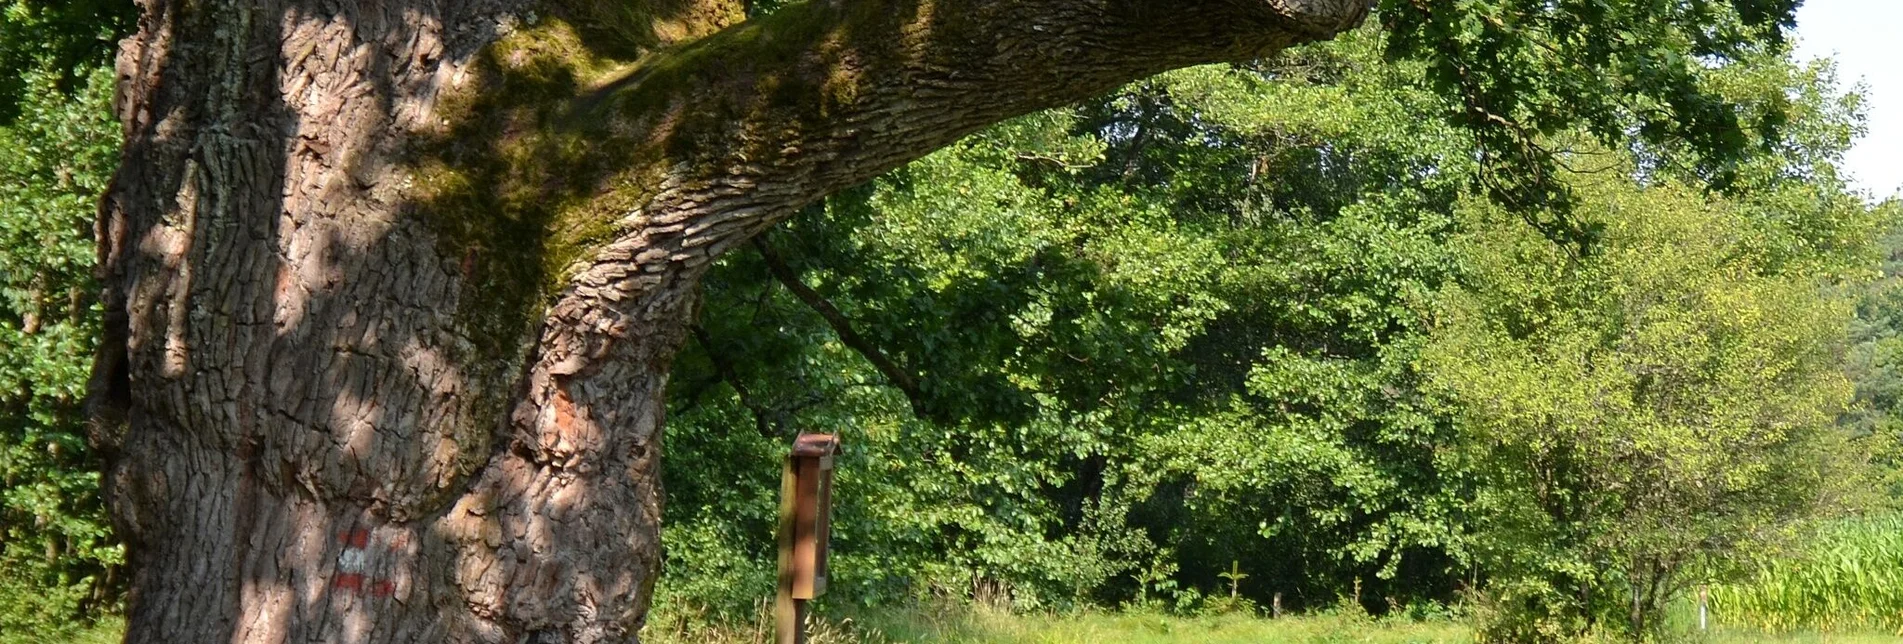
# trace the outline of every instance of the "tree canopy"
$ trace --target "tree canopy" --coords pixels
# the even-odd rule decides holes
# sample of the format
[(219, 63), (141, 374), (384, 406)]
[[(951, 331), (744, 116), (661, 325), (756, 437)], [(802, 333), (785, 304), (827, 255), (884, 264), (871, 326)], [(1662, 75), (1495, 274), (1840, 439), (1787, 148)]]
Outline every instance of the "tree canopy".
[[(1490, 577), (1504, 598), (1543, 592), (1519, 636), (1605, 624), (1643, 629), (1656, 604), (1689, 579), (1724, 577), (1729, 549), (1771, 547), (1771, 534), (1839, 506), (1850, 476), (1827, 466), (1856, 460), (1833, 427), (1850, 402), (1841, 365), (1848, 300), (1873, 259), (1870, 241), (1892, 221), (1837, 180), (1834, 164), (1858, 126), (1855, 97), (1837, 94), (1828, 67), (1790, 64), (1776, 48), (1700, 73), (1699, 84), (1747, 114), (1776, 110), (1781, 126), (1744, 132), (1723, 191), (1683, 148), (1609, 147), (1578, 125), (1537, 139), (1570, 203), (1564, 215), (1593, 233), (1586, 246), (1524, 222), (1531, 210), (1490, 190), (1476, 132), (1440, 115), (1448, 105), (1414, 62), (1389, 58), (1388, 34), (1372, 29), (1250, 65), (1190, 69), (1127, 87), (1110, 97), (998, 126), (864, 188), (831, 198), (725, 262), (708, 280), (697, 337), (676, 372), (673, 449), (692, 454), (670, 466), (670, 488), (691, 507), (670, 529), (680, 566), (703, 573), (673, 592), (684, 601), (715, 601), (758, 569), (742, 535), (767, 529), (766, 469), (754, 468), (755, 485), (730, 485), (748, 471), (705, 465), (765, 459), (793, 431), (842, 431), (859, 445), (847, 489), (860, 499), (913, 499), (840, 532), (855, 591), (882, 598), (919, 583), (1008, 585), (1025, 605), (1164, 597), (1192, 603), (1239, 559), (1259, 600), (1284, 591), (1291, 601), (1323, 606), (1359, 587), (1370, 604), (1444, 601)], [(1641, 577), (1662, 584), (1639, 618), (1621, 587)], [(1554, 489), (1531, 486), (1558, 454), (1572, 460)]]
[[(1000, 596), (1018, 608), (1142, 604), (1197, 610), (1237, 575), (1243, 599), (1313, 609), (1349, 597), (1374, 611), (1423, 612), (1464, 599), (1484, 608), (1499, 639), (1561, 638), (1601, 627), (1642, 633), (1685, 584), (1741, 574), (1740, 550), (1771, 549), (1806, 520), (1878, 503), (1853, 488), (1887, 475), (1894, 500), (1903, 461), (1895, 204), (1871, 205), (1843, 184), (1835, 166), (1861, 125), (1856, 96), (1842, 93), (1826, 64), (1795, 64), (1785, 43), (1796, 1), (1383, 0), (1368, 25), (1321, 44), (1164, 73), (1064, 107), (1009, 118), (863, 185), (832, 174), (796, 187), (817, 199), (717, 261), (695, 294), (697, 313), (668, 385), (666, 567), (656, 622), (692, 614), (743, 615), (770, 584), (775, 478), (786, 441), (802, 431), (844, 434), (833, 601), (883, 605), (931, 594)], [(100, 332), (89, 223), (117, 158), (120, 129), (108, 113), (110, 43), (132, 26), (129, 5), (12, 0), (0, 17), (0, 102), (0, 571), (0, 642), (59, 630), (62, 617), (116, 602), (122, 560), (97, 501), (99, 458), (80, 419), (88, 357)], [(470, 250), (471, 289), (487, 292), (468, 324), (512, 330), (512, 311), (547, 306), (555, 279), (605, 234), (583, 188), (608, 166), (596, 143), (621, 143), (655, 108), (691, 106), (678, 137), (641, 150), (701, 149), (748, 107), (719, 97), (718, 73), (776, 65), (772, 56), (726, 61), (733, 48), (772, 53), (829, 34), (880, 52), (892, 3), (748, 2), (748, 20), (685, 45), (604, 32), (613, 14), (552, 10), (488, 51), (480, 86), (498, 91), (458, 105), (471, 118), (421, 146), (437, 163), (421, 175), (432, 204), (484, 211), (431, 229)], [(825, 74), (773, 96), (844, 105), (873, 81)], [(823, 110), (774, 123), (817, 131), (837, 115)], [(982, 114), (938, 124), (932, 136), (979, 126)], [(624, 120), (608, 127), (581, 117), (610, 107)]]

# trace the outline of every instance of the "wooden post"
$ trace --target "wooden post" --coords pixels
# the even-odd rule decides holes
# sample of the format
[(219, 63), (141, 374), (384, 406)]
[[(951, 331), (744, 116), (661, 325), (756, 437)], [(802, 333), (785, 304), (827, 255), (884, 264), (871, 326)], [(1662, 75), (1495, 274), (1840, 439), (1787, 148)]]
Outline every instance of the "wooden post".
[(779, 575), (775, 606), (776, 644), (804, 644), (806, 639), (804, 625), (807, 600), (795, 599), (793, 595), (794, 577), (794, 535), (795, 531), (797, 482), (796, 458), (790, 455), (784, 461), (778, 535), (778, 565)]
[(828, 576), (831, 488), (834, 456), (839, 453), (838, 441), (833, 435), (801, 435), (783, 465), (781, 505), (778, 536), (779, 556), (779, 580), (775, 606), (777, 644), (805, 644), (810, 601), (824, 595)]
[(1273, 594), (1272, 603), (1272, 618), (1280, 618), (1282, 615), (1282, 592), (1277, 592)]

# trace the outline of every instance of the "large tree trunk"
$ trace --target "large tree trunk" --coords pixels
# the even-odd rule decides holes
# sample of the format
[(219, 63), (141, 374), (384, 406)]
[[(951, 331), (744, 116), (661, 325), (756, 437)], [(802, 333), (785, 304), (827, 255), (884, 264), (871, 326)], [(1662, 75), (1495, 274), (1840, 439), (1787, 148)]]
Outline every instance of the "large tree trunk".
[(114, 458), (106, 486), (135, 565), (129, 642), (595, 642), (633, 639), (658, 571), (660, 429), (667, 372), (692, 312), (695, 283), (712, 259), (822, 195), (867, 179), (1001, 119), (1088, 96), (1172, 67), (1255, 56), (1352, 27), (1367, 10), (1362, 0), (818, 0), (744, 23), (740, 0), (379, 0), (147, 0), (139, 33), (121, 51), (119, 109), (128, 135), (124, 166), (102, 210), (99, 232), (108, 333), (93, 379), (96, 440)]

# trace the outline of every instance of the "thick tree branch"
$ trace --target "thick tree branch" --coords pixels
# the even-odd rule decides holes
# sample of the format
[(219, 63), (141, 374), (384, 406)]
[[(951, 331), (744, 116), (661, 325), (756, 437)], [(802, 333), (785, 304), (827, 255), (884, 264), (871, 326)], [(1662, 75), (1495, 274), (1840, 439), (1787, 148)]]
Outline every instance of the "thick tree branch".
[(653, 61), (597, 92), (606, 114), (582, 114), (584, 120), (605, 117), (616, 124), (609, 129), (648, 137), (627, 150), (648, 177), (662, 177), (636, 217), (623, 224), (673, 227), (722, 249), (821, 196), (871, 178), (999, 120), (1103, 93), (1123, 83), (1176, 67), (1249, 58), (1337, 33), (1356, 24), (1367, 11), (1365, 0), (861, 0), (854, 2), (812, 1), (724, 31)]
[[(434, 149), (424, 146), (417, 202), (446, 232), (474, 237), (476, 251), (534, 247), (515, 264), (544, 266), (530, 278), (563, 286), (545, 313), (523, 385), (508, 418), (507, 444), (478, 479), (470, 498), (524, 498), (491, 514), (458, 515), (471, 526), (490, 517), (581, 540), (574, 518), (548, 516), (516, 489), (544, 489), (565, 478), (593, 472), (648, 472), (657, 466), (662, 392), (674, 354), (688, 336), (697, 279), (717, 257), (820, 198), (878, 175), (1004, 119), (1097, 95), (1138, 78), (1192, 64), (1246, 59), (1333, 35), (1364, 18), (1367, 0), (811, 0), (630, 63), (591, 44), (589, 35), (556, 19), (505, 37), (489, 50), (479, 82), (462, 92), (473, 95)], [(598, 524), (651, 538), (658, 534), (659, 498), (643, 477), (589, 479), (611, 491), (587, 507)], [(639, 541), (577, 545), (602, 561), (635, 561), (644, 580), (657, 560)], [(898, 386), (910, 379), (889, 362), (881, 368)], [(497, 224), (471, 226), (461, 212)], [(640, 615), (644, 604), (616, 614)]]
[(915, 414), (922, 418), (928, 418), (926, 401), (914, 376), (901, 367), (874, 344), (856, 332), (849, 319), (821, 294), (805, 284), (794, 270), (786, 263), (763, 237), (754, 237), (753, 243), (773, 276), (801, 301), (823, 318), (843, 344), (857, 352), (876, 368), (892, 386), (900, 390), (908, 399)]
[[(436, 195), (443, 204), (475, 200), (523, 210), (509, 219), (538, 221), (544, 235), (579, 242), (529, 259), (565, 261), (565, 288), (548, 312), (527, 396), (514, 410), (515, 443), (535, 444), (551, 405), (563, 404), (561, 386), (586, 384), (613, 364), (665, 364), (684, 337), (692, 289), (713, 259), (819, 198), (878, 175), (1006, 118), (1098, 95), (1123, 83), (1177, 67), (1250, 58), (1333, 35), (1365, 18), (1368, 0), (813, 0), (731, 27), (691, 44), (661, 52), (614, 78), (560, 23), (503, 39), (490, 55), (494, 78), (476, 89), (493, 103), (467, 117), (502, 139), (505, 148), (446, 155), (449, 165), (504, 166), (499, 173), (433, 183), (490, 190), (490, 196)], [(534, 458), (551, 462), (567, 457), (552, 451)], [(541, 98), (567, 87), (570, 98)], [(496, 239), (497, 246), (520, 245), (519, 239)], [(654, 327), (637, 338), (624, 329)]]
[(553, 13), (572, 22), (579, 31), (598, 47), (617, 50), (603, 53), (630, 55), (695, 41), (743, 21), (747, 13), (746, 0), (560, 0), (553, 9)]
[[(1357, 24), (1368, 11), (1368, 0), (811, 0), (729, 27), (689, 44), (643, 56), (635, 67), (611, 62), (624, 47), (587, 36), (600, 29), (548, 24), (505, 39), (490, 58), (497, 78), (476, 90), (494, 103), (483, 128), (516, 150), (474, 150), (465, 163), (490, 165), (496, 157), (513, 158), (516, 168), (478, 180), (506, 205), (528, 199), (527, 208), (560, 208), (556, 227), (583, 237), (579, 260), (612, 240), (641, 236), (647, 246), (672, 244), (712, 257), (826, 194), (855, 185), (1003, 119), (1097, 95), (1129, 81), (1186, 65), (1247, 59), (1334, 35)], [(567, 5), (593, 6), (597, 0), (571, 0)]]
[[(475, 237), (470, 252), (533, 248), (493, 264), (544, 268), (503, 282), (564, 285), (546, 329), (605, 324), (677, 309), (712, 259), (827, 194), (855, 185), (1003, 119), (1097, 95), (1131, 80), (1187, 65), (1251, 58), (1332, 35), (1361, 21), (1369, 6), (1362, 0), (812, 0), (643, 58), (634, 66), (616, 62), (579, 29), (555, 19), (507, 36), (490, 50), (479, 82), (462, 90), (474, 97), (419, 165), (423, 210), (473, 211), (496, 224), (472, 225), (456, 212), (435, 215), (451, 230)], [(542, 339), (551, 375), (570, 376), (606, 358), (615, 335)], [(672, 355), (664, 342), (628, 351)], [(526, 240), (507, 232), (512, 225), (541, 237)]]

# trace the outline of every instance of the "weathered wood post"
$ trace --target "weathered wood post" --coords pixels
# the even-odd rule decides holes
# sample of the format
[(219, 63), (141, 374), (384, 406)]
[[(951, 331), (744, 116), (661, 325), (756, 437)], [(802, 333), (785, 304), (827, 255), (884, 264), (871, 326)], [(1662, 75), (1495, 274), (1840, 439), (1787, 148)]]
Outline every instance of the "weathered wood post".
[(827, 582), (830, 527), (830, 506), (834, 457), (840, 450), (837, 436), (825, 434), (808, 434), (797, 438), (783, 468), (781, 508), (779, 526), (779, 579), (775, 610), (778, 644), (805, 644), (809, 601), (824, 594)]

